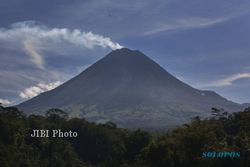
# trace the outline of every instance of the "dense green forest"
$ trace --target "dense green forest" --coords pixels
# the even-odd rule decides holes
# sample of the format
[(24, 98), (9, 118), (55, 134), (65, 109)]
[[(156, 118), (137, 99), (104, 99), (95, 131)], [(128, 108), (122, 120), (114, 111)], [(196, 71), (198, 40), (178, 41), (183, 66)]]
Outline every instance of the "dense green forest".
[[(250, 167), (250, 107), (240, 112), (229, 114), (220, 110), (213, 108), (213, 115), (211, 118), (203, 119), (196, 117), (191, 122), (173, 130), (160, 133), (147, 132), (139, 129), (132, 131), (116, 127), (114, 123), (99, 124), (91, 123), (82, 118), (68, 118), (67, 114), (58, 109), (50, 109), (45, 116), (31, 115), (27, 116), (16, 108), (0, 106), (0, 166), (3, 167), (225, 167)], [(77, 138), (34, 138), (30, 137), (32, 129), (60, 129), (64, 131), (70, 130), (79, 132)], [(219, 157), (215, 158), (209, 157), (203, 157), (202, 154), (208, 151), (235, 151), (240, 153), (240, 157)]]

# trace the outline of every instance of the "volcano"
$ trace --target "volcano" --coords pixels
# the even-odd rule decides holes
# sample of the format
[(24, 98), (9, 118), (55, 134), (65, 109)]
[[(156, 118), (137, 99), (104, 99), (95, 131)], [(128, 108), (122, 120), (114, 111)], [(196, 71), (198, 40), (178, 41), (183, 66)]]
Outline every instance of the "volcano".
[(195, 116), (205, 117), (210, 115), (210, 111), (212, 107), (223, 108), (227, 111), (231, 112), (240, 110), (242, 106), (226, 99), (212, 91), (199, 90), (192, 87), (179, 80), (172, 75), (151, 59), (139, 51), (134, 51), (126, 48), (122, 48), (111, 52), (78, 75), (53, 90), (43, 93), (17, 106), (23, 110), (33, 114), (44, 114), (47, 109), (52, 108), (60, 108), (66, 111), (72, 117), (83, 117), (90, 121), (101, 123), (112, 121), (121, 127), (130, 128), (150, 128), (152, 129), (176, 126), (186, 122)]

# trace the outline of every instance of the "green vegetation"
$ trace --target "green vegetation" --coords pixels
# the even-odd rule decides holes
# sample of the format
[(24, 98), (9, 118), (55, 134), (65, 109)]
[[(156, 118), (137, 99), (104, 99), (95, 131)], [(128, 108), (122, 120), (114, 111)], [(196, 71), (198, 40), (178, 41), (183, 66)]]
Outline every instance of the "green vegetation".
[[(46, 116), (40, 116), (34, 115), (26, 116), (16, 108), (12, 107), (0, 107), (0, 167), (65, 167), (183, 167), (230, 167), (232, 166), (249, 167), (250, 161), (250, 108), (246, 108), (244, 111), (232, 114), (229, 114), (221, 110), (213, 109), (213, 117), (203, 120), (198, 117), (194, 118), (192, 122), (170, 132), (166, 132), (156, 136), (150, 133), (141, 130), (131, 131), (119, 128), (113, 123), (99, 124), (91, 123), (83, 119), (75, 118), (69, 119), (66, 113), (58, 109), (52, 109), (47, 112)], [(33, 129), (60, 129), (63, 131), (73, 130), (78, 132), (78, 137), (74, 138), (32, 138), (30, 135)], [(201, 156), (203, 151), (236, 151), (240, 152), (240, 157), (236, 158), (205, 158)]]

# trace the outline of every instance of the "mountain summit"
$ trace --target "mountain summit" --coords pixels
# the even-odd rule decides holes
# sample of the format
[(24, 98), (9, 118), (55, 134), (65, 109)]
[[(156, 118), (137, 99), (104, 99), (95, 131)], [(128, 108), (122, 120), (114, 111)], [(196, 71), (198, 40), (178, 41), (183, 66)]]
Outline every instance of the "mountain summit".
[(240, 109), (240, 105), (227, 100), (214, 92), (195, 89), (174, 77), (151, 59), (139, 51), (133, 51), (126, 48), (113, 51), (103, 58), (85, 70), (77, 76), (51, 91), (43, 93), (38, 96), (23, 103), (17, 106), (26, 111), (33, 112), (35, 111), (40, 114), (44, 113), (48, 109), (54, 107), (61, 108), (68, 112), (71, 117), (83, 117), (91, 121), (100, 122), (104, 122), (111, 121), (117, 123), (120, 127), (135, 128), (159, 128), (178, 125), (197, 115), (202, 116), (208, 116), (210, 111), (211, 107), (223, 108), (228, 111), (236, 111)]

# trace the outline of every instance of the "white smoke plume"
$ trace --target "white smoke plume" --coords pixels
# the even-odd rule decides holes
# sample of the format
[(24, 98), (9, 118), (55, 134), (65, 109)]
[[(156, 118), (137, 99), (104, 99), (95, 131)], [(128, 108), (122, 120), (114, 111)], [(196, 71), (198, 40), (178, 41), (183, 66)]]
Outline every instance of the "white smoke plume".
[(39, 41), (43, 40), (57, 42), (65, 41), (75, 45), (78, 45), (83, 46), (88, 48), (92, 48), (95, 46), (100, 46), (104, 48), (109, 48), (113, 49), (113, 50), (122, 48), (122, 46), (118, 43), (112, 41), (109, 37), (105, 37), (101, 35), (95, 34), (91, 32), (84, 32), (78, 29), (74, 29), (72, 30), (65, 28), (51, 28), (41, 25), (36, 25), (35, 22), (30, 21), (26, 22), (20, 22), (12, 25), (10, 29), (1, 28), (0, 31), (0, 39), (13, 40), (25, 40), (29, 38)]
[(97, 46), (104, 48), (109, 48), (113, 50), (122, 48), (123, 46), (116, 42), (113, 42), (110, 37), (105, 37), (101, 35), (90, 32), (85, 32), (78, 29), (73, 29), (73, 30), (66, 28), (52, 28), (42, 25), (38, 24), (32, 21), (28, 21), (24, 22), (19, 22), (12, 25), (8, 28), (0, 28), (0, 40), (15, 46), (12, 48), (20, 48), (25, 51), (30, 58), (30, 61), (34, 63), (39, 69), (44, 69), (44, 61), (42, 53), (43, 50), (51, 51), (54, 52), (55, 48), (59, 49), (64, 49), (64, 46), (68, 46), (70, 45), (84, 48), (91, 49)]

